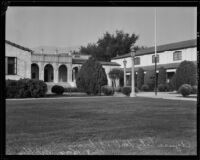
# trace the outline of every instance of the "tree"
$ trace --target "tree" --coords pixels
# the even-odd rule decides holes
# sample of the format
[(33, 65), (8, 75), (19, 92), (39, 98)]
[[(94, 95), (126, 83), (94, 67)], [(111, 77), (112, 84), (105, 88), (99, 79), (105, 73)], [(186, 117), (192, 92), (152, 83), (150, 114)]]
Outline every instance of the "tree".
[(197, 84), (197, 69), (194, 63), (190, 61), (183, 61), (183, 63), (182, 61), (176, 71), (175, 78), (175, 82), (176, 90), (178, 90), (181, 85), (186, 84), (190, 84), (192, 86)]
[(160, 67), (162, 68), (159, 68), (158, 81), (158, 85), (161, 84), (165, 84), (166, 82), (166, 69), (164, 67)]
[(147, 71), (144, 77), (144, 84), (148, 85), (149, 89), (152, 90), (154, 89), (155, 85), (155, 72), (153, 71)]
[(116, 88), (116, 80), (123, 81), (124, 72), (120, 69), (115, 68), (113, 69), (109, 72), (109, 76), (113, 83), (113, 88)]
[[(118, 55), (122, 55), (126, 54), (130, 52), (130, 48), (132, 44), (135, 44), (138, 39), (138, 35), (133, 34), (131, 35), (127, 34), (129, 33), (124, 33), (123, 31), (119, 31), (117, 30), (115, 34), (111, 34), (107, 32), (104, 34), (102, 38), (98, 39), (97, 43), (95, 44), (88, 44), (87, 47), (83, 47), (83, 45), (80, 49), (80, 53), (83, 54), (87, 54), (91, 55), (97, 59), (97, 60), (104, 61), (110, 61), (111, 59), (112, 58), (117, 56)], [(140, 49), (140, 47), (136, 46), (135, 47), (136, 50)], [(143, 46), (142, 48), (144, 48)]]
[(140, 89), (141, 89), (141, 88), (144, 83), (144, 70), (141, 68), (138, 69), (137, 80), (137, 88)]
[(92, 57), (90, 57), (82, 66), (79, 72), (78, 73), (76, 81), (77, 88), (85, 92), (90, 95), (90, 94), (94, 94), (95, 95), (99, 93), (101, 93), (101, 88), (102, 86), (107, 84), (107, 77), (104, 69), (100, 63), (96, 61), (96, 59)]

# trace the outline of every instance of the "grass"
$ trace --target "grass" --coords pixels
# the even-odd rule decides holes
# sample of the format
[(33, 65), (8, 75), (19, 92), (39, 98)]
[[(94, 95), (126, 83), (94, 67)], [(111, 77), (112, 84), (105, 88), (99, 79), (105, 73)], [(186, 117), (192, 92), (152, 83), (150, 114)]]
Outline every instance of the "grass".
[(149, 154), (196, 154), (196, 102), (147, 98), (107, 97), (100, 97), (96, 98), (50, 99), (26, 100), (6, 100), (6, 154), (138, 154), (142, 155)]

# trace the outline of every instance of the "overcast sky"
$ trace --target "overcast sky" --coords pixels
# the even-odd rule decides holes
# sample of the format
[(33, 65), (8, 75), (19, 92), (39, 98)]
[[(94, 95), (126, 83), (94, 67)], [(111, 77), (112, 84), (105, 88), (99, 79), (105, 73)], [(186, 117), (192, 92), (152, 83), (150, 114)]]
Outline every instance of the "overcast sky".
[[(39, 46), (53, 46), (62, 47), (81, 46), (79, 45), (85, 46), (89, 43), (95, 43), (106, 31), (113, 33), (117, 30), (122, 30), (127, 33), (131, 34), (134, 33), (140, 36), (136, 44), (141, 46), (141, 45), (149, 47), (154, 45), (154, 7), (8, 7), (6, 14), (6, 39), (18, 44), (31, 48)], [(192, 39), (196, 39), (197, 21), (197, 10), (193, 7), (157, 7), (157, 45)]]

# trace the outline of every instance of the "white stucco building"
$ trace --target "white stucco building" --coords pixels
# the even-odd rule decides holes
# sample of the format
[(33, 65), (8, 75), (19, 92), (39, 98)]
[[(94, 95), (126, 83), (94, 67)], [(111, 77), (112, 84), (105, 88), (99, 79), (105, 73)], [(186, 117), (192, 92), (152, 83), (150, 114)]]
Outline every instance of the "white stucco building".
[[(192, 61), (197, 64), (197, 39), (192, 39), (194, 40), (190, 40), (173, 43), (157, 46), (157, 72), (160, 67), (164, 67), (166, 69), (167, 73), (167, 79), (169, 82), (169, 80), (173, 75), (176, 71), (176, 69), (182, 61), (186, 60), (188, 61)], [(155, 52), (154, 47), (151, 47), (136, 51), (134, 60), (136, 75), (137, 71), (140, 67), (144, 69), (144, 71), (153, 70), (155, 69)], [(131, 67), (132, 65), (131, 58), (131, 54), (129, 53), (121, 56), (118, 56), (112, 59), (111, 62), (115, 62), (119, 64), (120, 64), (120, 68), (124, 68), (124, 64), (123, 61), (125, 60), (127, 61), (126, 68), (127, 79), (129, 79), (129, 84), (130, 80)]]
[[(6, 68), (6, 79), (13, 79), (17, 80), (21, 78), (26, 78), (37, 79), (42, 80), (48, 83), (64, 85), (65, 86), (71, 86), (76, 87), (76, 76), (82, 65), (90, 56), (84, 55), (72, 55), (69, 53), (60, 53), (52, 54), (36, 53), (32, 50), (28, 48), (22, 46), (6, 40), (6, 57), (5, 62)], [(113, 68), (118, 68), (121, 66), (115, 62), (100, 62), (105, 70), (107, 77), (108, 81), (108, 85), (112, 85), (111, 81), (108, 74)]]

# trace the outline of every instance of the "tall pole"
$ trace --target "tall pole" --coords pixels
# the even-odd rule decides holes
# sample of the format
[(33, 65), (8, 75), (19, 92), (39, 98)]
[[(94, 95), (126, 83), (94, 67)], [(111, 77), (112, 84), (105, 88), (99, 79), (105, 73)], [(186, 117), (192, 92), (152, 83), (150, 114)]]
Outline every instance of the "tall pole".
[(155, 8), (155, 32), (154, 30), (155, 34), (155, 95), (157, 95), (157, 43), (156, 40), (157, 42), (156, 35), (157, 37), (156, 32), (156, 17), (157, 19), (156, 14), (156, 6)]
[(135, 81), (134, 76), (134, 61), (135, 51), (133, 46), (132, 44), (131, 49), (132, 63), (132, 76), (131, 81), (132, 79), (131, 87), (132, 85), (131, 89), (132, 88), (131, 92), (130, 97), (136, 97), (135, 90), (135, 83), (134, 79)]
[(127, 62), (125, 58), (123, 62), (124, 64), (124, 88), (126, 85), (126, 64)]

